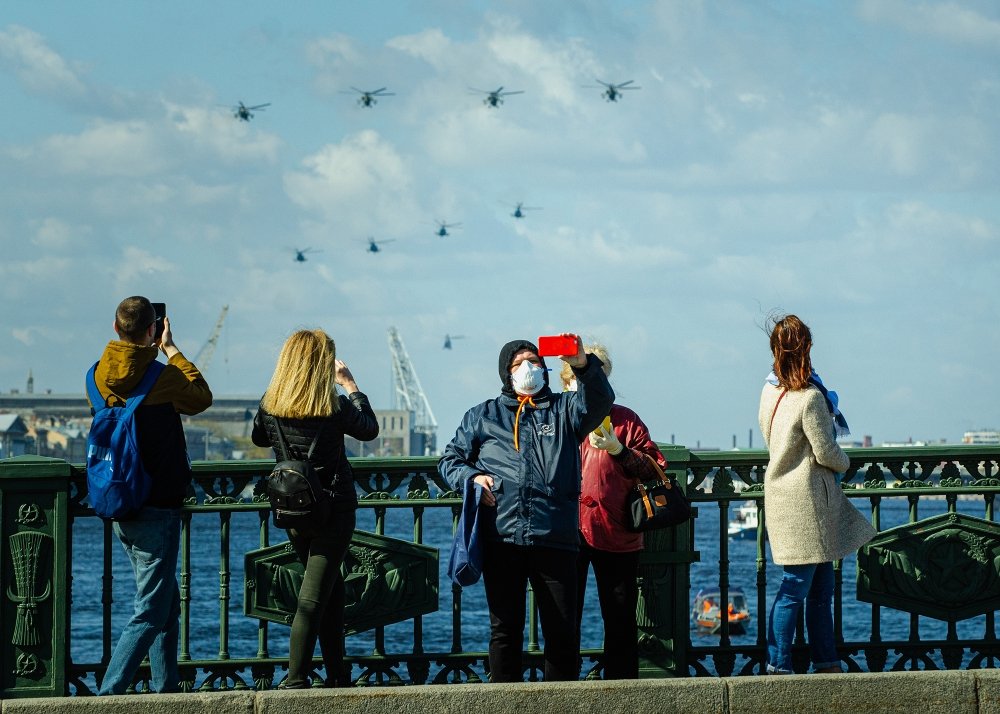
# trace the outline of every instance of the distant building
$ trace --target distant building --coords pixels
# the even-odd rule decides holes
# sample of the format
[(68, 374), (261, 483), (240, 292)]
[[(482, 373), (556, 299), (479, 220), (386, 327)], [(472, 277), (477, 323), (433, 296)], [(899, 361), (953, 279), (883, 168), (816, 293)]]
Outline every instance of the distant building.
[[(65, 459), (73, 463), (81, 463), (85, 457), (85, 443), (92, 417), (89, 402), (82, 394), (34, 394), (12, 390), (0, 394), (0, 412), (5, 412), (9, 422), (18, 417), (28, 420), (34, 429), (27, 429), (23, 420), (19, 423), (24, 433), (14, 431), (7, 439), (12, 443), (6, 447), (0, 440), (0, 458), (28, 452)], [(188, 416), (183, 419), (189, 454), (191, 460), (233, 459), (233, 438), (249, 437), (260, 397), (238, 396), (215, 396), (212, 407), (197, 416), (195, 424)], [(345, 445), (348, 455), (354, 457), (384, 457), (429, 455), (434, 453), (434, 438), (415, 428), (413, 412), (404, 409), (384, 410), (374, 409), (380, 425), (380, 436), (372, 442), (361, 442), (345, 436)], [(37, 446), (31, 437), (38, 435)]]
[(968, 431), (963, 435), (962, 444), (981, 445), (1000, 445), (1000, 430), (983, 429), (975, 431)]
[(85, 429), (71, 423), (53, 424), (54, 420), (41, 420), (35, 419), (32, 424), (29, 431), (29, 437), (34, 439), (33, 452), (41, 456), (63, 459), (71, 463), (82, 463), (86, 460), (87, 444), (87, 433)]
[(425, 454), (425, 440), (422, 434), (415, 433), (412, 428), (413, 424), (413, 414), (407, 410), (376, 410), (375, 414), (379, 422), (380, 430), (379, 436), (375, 440), (368, 442), (361, 442), (350, 437), (345, 437), (345, 447), (349, 457), (382, 457), (421, 456)]
[(23, 419), (18, 414), (6, 413), (0, 415), (0, 458), (10, 458), (28, 453), (28, 429)]

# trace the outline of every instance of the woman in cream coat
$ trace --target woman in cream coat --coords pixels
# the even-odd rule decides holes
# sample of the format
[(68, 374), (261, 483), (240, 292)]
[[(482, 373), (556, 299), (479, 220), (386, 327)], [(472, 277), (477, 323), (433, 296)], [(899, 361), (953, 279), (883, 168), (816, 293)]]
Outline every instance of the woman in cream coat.
[(835, 474), (848, 469), (850, 460), (835, 441), (834, 413), (841, 416), (810, 365), (811, 335), (807, 326), (793, 314), (776, 321), (770, 337), (775, 369), (762, 390), (758, 420), (771, 457), (765, 475), (766, 528), (774, 563), (784, 566), (783, 578), (769, 615), (767, 673), (792, 673), (791, 648), (798, 615), (805, 601), (807, 630), (814, 672), (840, 672), (840, 659), (835, 647), (831, 606), (834, 586), (833, 562), (851, 554), (873, 537), (876, 531), (843, 494)]

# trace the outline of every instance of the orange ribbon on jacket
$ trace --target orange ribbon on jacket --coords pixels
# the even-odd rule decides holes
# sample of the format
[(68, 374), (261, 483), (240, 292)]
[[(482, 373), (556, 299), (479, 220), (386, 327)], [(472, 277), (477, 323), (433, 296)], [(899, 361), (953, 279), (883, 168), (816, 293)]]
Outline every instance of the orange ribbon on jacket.
[(537, 408), (531, 397), (532, 396), (518, 396), (517, 398), (519, 405), (515, 414), (515, 420), (513, 434), (513, 441), (515, 450), (519, 451), (519, 417), (526, 403), (533, 408)]

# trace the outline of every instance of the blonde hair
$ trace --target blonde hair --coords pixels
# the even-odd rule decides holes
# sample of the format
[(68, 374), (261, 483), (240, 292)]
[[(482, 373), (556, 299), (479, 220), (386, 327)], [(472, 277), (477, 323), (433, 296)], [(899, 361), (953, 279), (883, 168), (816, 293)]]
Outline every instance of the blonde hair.
[[(610, 376), (612, 368), (612, 361), (606, 347), (599, 343), (591, 343), (584, 346), (584, 352), (587, 354), (594, 354), (603, 362), (605, 373)], [(567, 390), (571, 381), (575, 378), (571, 368), (568, 363), (563, 362), (560, 374), (563, 386), (563, 391)]]
[(334, 341), (323, 330), (298, 330), (287, 339), (280, 353), (275, 370), (262, 402), (264, 409), (275, 417), (293, 418), (327, 417), (338, 411), (339, 403), (336, 397), (336, 351)]

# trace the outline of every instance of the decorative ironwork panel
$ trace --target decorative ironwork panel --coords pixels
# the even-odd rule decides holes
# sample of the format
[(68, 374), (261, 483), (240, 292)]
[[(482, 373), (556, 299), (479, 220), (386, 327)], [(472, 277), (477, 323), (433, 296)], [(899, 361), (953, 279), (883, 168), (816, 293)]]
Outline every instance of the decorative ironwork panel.
[(0, 569), (2, 586), (0, 597), (0, 698), (60, 696), (66, 693), (66, 665), (68, 661), (67, 632), (69, 600), (67, 590), (68, 499), (70, 466), (61, 460), (29, 456), (0, 460)]
[[(346, 599), (345, 619), (349, 635), (433, 612), (438, 609), (438, 549), (389, 537), (355, 530), (341, 573), (345, 579)], [(290, 625), (295, 612), (298, 593), (303, 577), (304, 569), (289, 541), (250, 552), (245, 555), (245, 586), (244, 613), (251, 617)]]
[(962, 514), (948, 513), (884, 531), (863, 547), (858, 555), (857, 596), (860, 600), (942, 620), (956, 621), (991, 612), (996, 609), (1000, 590), (1000, 524)]

